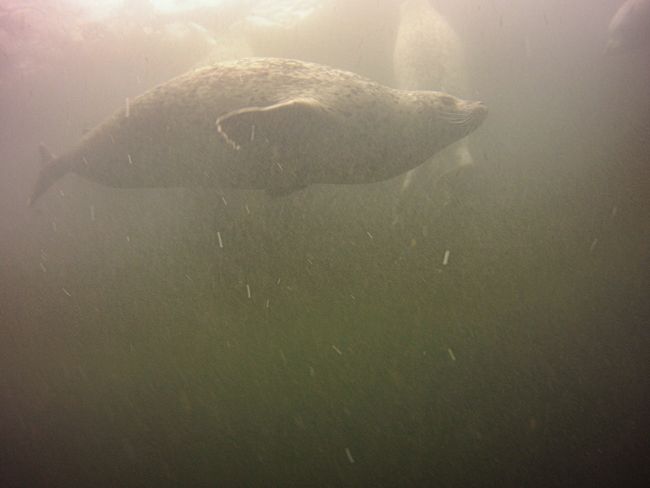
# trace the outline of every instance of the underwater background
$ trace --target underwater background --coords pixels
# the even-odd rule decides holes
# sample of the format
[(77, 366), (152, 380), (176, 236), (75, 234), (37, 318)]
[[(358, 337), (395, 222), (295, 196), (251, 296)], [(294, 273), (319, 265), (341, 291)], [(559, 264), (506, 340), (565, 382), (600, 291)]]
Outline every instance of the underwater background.
[(391, 53), (378, 42), (390, 38), (400, 1), (87, 2), (4, 1), (0, 8), (0, 485), (13, 486), (643, 486), (649, 475), (650, 231), (650, 45), (606, 55), (607, 25), (622, 1), (444, 0), (429, 2), (449, 23), (462, 41), (469, 93), (461, 95), (485, 101), (491, 113), (469, 142), (475, 164), (413, 186), (408, 194), (398, 194), (396, 182), (351, 186), (316, 186), (273, 200), (262, 192), (179, 189), (113, 190), (71, 175), (56, 183), (34, 208), (26, 204), (39, 169), (37, 147), (42, 141), (56, 153), (66, 149), (127, 99), (193, 67), (243, 52), (240, 36), (257, 36), (269, 24), (306, 26), (301, 39), (313, 40), (322, 56), (332, 56), (337, 31), (324, 27), (328, 7), (346, 32), (371, 32), (370, 42), (343, 51), (364, 66), (364, 53)]

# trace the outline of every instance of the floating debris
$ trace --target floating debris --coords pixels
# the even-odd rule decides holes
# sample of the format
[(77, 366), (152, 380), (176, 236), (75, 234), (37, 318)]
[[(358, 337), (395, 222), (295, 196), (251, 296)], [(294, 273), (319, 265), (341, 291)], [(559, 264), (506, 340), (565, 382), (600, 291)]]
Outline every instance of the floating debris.
[(281, 278), (278, 278), (276, 284), (277, 285), (279, 285), (281, 281)]
[(267, 308), (267, 310), (270, 306), (270, 299), (267, 299), (265, 304), (265, 308)]
[(350, 449), (346, 447), (345, 450), (346, 455), (350, 463), (353, 464), (355, 463), (355, 461), (351, 454)]
[(185, 274), (184, 277), (189, 281), (193, 283), (193, 279), (188, 275), (190, 274)]
[(94, 205), (91, 205), (90, 208), (90, 215), (91, 221), (95, 221), (95, 210)]
[(40, 268), (41, 268), (43, 272), (47, 272), (47, 270), (44, 264), (42, 263), (44, 262), (39, 262)]
[(71, 293), (66, 290), (66, 288), (62, 288), (62, 291), (69, 297), (73, 296), (71, 294)]
[(332, 348), (340, 355), (342, 355), (342, 351), (335, 345), (332, 345)]
[(374, 240), (374, 238), (372, 234), (368, 231), (366, 231), (366, 233), (371, 240)]
[(249, 216), (251, 213), (251, 212), (247, 204), (244, 205), (246, 206), (244, 206), (247, 213)]
[(276, 162), (276, 165), (279, 167), (280, 171), (284, 171), (284, 170), (282, 166), (279, 162)]
[(452, 361), (456, 361), (456, 358), (454, 353), (452, 349), (450, 348), (447, 349), (447, 350), (450, 357)]
[(250, 300), (251, 298), (252, 297), (250, 288), (249, 284), (246, 284), (247, 296)]
[(594, 239), (591, 244), (590, 248), (590, 252), (593, 252), (595, 249), (598, 243), (598, 238), (594, 238)]
[(126, 235), (126, 241), (130, 243), (130, 236), (128, 235)]
[(448, 264), (450, 252), (449, 250), (446, 250), (444, 254), (442, 265), (445, 266)]
[(127, 154), (128, 160), (130, 165), (134, 165), (133, 164), (132, 158), (130, 154)]
[(125, 102), (125, 116), (127, 119), (130, 115), (130, 101), (129, 97), (126, 97)]
[(251, 133), (250, 140), (251, 142), (254, 141), (255, 135), (255, 127), (254, 123), (251, 127)]
[(223, 244), (221, 235), (219, 231), (217, 231), (217, 235), (219, 244), (219, 247), (223, 249)]
[(226, 206), (227, 206), (228, 203), (225, 197), (222, 194), (221, 199), (223, 203), (225, 207)]

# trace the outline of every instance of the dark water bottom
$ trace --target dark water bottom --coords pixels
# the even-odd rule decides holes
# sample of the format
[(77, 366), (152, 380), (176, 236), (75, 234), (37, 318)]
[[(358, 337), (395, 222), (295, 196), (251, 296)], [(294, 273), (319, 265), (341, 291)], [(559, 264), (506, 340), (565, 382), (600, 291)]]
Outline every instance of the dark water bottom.
[(156, 229), (138, 235), (143, 225), (102, 219), (109, 204), (95, 201), (97, 219), (89, 231), (87, 202), (73, 202), (59, 219), (57, 234), (42, 232), (35, 253), (0, 268), (0, 382), (0, 476), (5, 486), (640, 486), (648, 477), (648, 258), (648, 204), (642, 176), (647, 174), (643, 151), (628, 154), (630, 173), (593, 170), (564, 174), (561, 186), (555, 170), (543, 175), (481, 172), (444, 211), (422, 212), (400, 227), (386, 225), (383, 217), (341, 204), (329, 214), (289, 211), (270, 221), (214, 221), (213, 209), (176, 221), (168, 234)]

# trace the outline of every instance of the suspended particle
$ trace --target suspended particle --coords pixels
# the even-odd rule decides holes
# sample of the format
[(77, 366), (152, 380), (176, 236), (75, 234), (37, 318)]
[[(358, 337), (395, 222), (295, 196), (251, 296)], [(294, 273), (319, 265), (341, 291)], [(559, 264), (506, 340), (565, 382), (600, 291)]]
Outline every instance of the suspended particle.
[(350, 449), (346, 447), (345, 450), (346, 455), (350, 463), (353, 464), (355, 463), (355, 461), (351, 454)]

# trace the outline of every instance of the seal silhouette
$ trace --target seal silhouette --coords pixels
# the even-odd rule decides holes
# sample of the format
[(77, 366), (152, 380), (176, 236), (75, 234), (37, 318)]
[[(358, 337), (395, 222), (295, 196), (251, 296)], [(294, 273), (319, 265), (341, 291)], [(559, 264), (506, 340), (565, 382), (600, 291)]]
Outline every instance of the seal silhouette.
[(212, 187), (222, 189), (260, 189), (274, 195), (286, 194), (313, 184), (363, 184), (389, 179), (420, 165), (441, 149), (473, 131), (485, 118), (488, 109), (481, 102), (465, 101), (440, 92), (391, 89), (355, 74), (312, 63), (280, 58), (249, 58), (214, 65), (198, 69), (159, 85), (133, 100), (91, 131), (77, 144), (59, 157), (53, 157), (41, 146), (41, 157), (46, 163), (39, 175), (30, 202), (34, 203), (54, 182), (69, 172), (110, 187), (132, 188), (163, 187)]
[(605, 49), (605, 53), (614, 53), (622, 51), (646, 48), (650, 47), (650, 0), (627, 0), (618, 10), (612, 18), (608, 27), (608, 41)]

